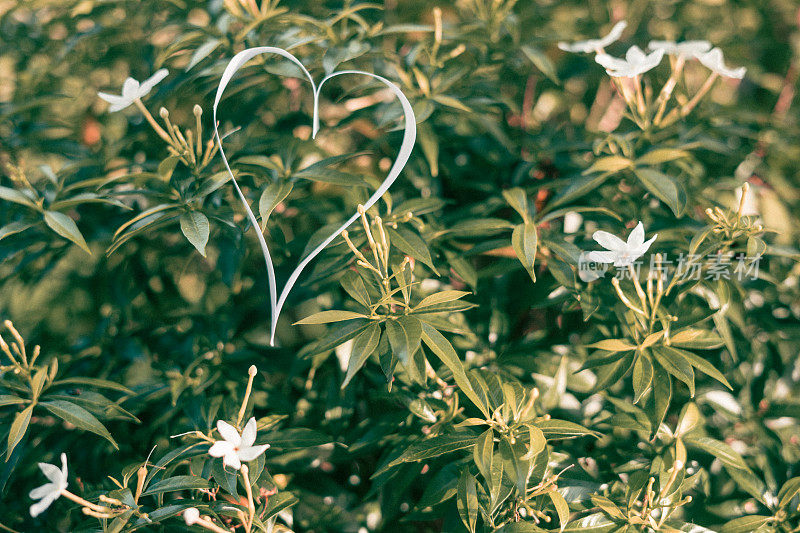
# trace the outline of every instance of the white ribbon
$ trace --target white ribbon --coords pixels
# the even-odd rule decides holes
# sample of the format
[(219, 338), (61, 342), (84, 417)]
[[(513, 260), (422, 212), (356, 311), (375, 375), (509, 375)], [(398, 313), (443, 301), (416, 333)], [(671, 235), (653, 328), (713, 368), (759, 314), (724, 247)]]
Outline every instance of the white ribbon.
[(233, 174), (223, 148), (218, 128), (217, 109), (223, 93), (235, 73), (249, 60), (261, 54), (275, 53), (290, 60), (300, 68), (312, 86), (313, 94), (313, 123), (312, 138), (315, 138), (319, 128), (319, 96), (322, 88), (326, 81), (337, 76), (352, 74), (368, 76), (381, 82), (389, 88), (401, 103), (404, 113), (405, 129), (399, 152), (386, 178), (364, 205), (366, 210), (377, 202), (398, 177), (410, 157), (416, 138), (416, 119), (410, 103), (401, 90), (389, 80), (373, 73), (354, 70), (334, 72), (326, 76), (317, 86), (310, 74), (300, 61), (286, 50), (274, 47), (255, 47), (240, 52), (231, 59), (221, 78), (213, 106), (213, 119), (215, 135), (224, 164), (237, 193), (246, 210), (248, 218), (255, 231), (264, 256), (267, 269), (270, 298), (271, 320), (270, 345), (274, 345), (275, 332), (278, 318), (289, 293), (304, 269), (312, 260), (344, 230), (359, 218), (359, 213), (354, 214), (302, 260), (290, 275), (279, 296), (277, 294), (277, 286), (274, 267), (268, 247), (257, 220), (247, 200)]

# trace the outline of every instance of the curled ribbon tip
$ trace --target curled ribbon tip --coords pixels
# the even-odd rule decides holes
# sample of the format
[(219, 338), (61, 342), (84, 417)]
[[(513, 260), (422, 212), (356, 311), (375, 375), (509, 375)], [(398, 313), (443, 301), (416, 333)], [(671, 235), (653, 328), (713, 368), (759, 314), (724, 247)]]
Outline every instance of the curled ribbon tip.
[(402, 91), (393, 83), (384, 77), (364, 71), (350, 70), (334, 72), (326, 76), (316, 85), (310, 73), (296, 57), (284, 49), (273, 47), (255, 47), (237, 53), (231, 60), (223, 73), (217, 90), (213, 107), (213, 124), (220, 155), (238, 196), (246, 211), (248, 219), (255, 231), (262, 251), (267, 269), (271, 316), (270, 345), (274, 346), (275, 335), (278, 318), (289, 293), (307, 265), (343, 231), (351, 225), (360, 215), (356, 212), (319, 245), (301, 260), (290, 275), (279, 296), (273, 262), (266, 242), (257, 220), (232, 171), (222, 145), (222, 138), (218, 131), (217, 109), (223, 93), (235, 73), (251, 59), (262, 54), (277, 54), (291, 61), (299, 67), (311, 85), (313, 94), (312, 138), (316, 138), (320, 126), (319, 113), (319, 98), (322, 87), (329, 79), (343, 75), (362, 75), (370, 77), (386, 85), (399, 101), (403, 109), (405, 126), (403, 138), (397, 157), (383, 182), (364, 204), (364, 208), (368, 209), (377, 202), (395, 181), (410, 158), (416, 139), (416, 121), (412, 106)]

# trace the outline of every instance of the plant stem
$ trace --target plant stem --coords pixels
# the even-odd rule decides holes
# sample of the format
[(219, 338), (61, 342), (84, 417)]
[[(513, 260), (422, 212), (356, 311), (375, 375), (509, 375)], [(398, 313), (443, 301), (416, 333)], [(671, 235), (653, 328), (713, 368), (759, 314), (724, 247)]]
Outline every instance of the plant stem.
[(169, 135), (155, 120), (139, 98), (134, 100), (134, 103), (157, 134), (166, 142), (172, 146), (172, 141)]

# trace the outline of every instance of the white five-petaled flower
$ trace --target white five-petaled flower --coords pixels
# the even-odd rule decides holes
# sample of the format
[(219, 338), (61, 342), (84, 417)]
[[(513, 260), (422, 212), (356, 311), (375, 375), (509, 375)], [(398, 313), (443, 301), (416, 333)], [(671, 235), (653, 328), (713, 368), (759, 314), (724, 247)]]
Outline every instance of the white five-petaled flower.
[(47, 509), (61, 494), (68, 486), (68, 477), (67, 460), (66, 456), (63, 452), (61, 455), (62, 468), (60, 469), (55, 465), (44, 463), (38, 463), (40, 469), (50, 482), (34, 489), (29, 493), (29, 497), (39, 501), (30, 506), (30, 513), (32, 517), (36, 517)]
[(658, 50), (662, 50), (667, 54), (675, 56), (682, 56), (687, 58), (696, 57), (701, 54), (709, 51), (712, 47), (710, 42), (702, 40), (693, 40), (680, 42), (652, 40), (648, 45), (648, 49), (652, 51)]
[(604, 53), (598, 54), (595, 58), (596, 62), (606, 68), (608, 74), (613, 77), (634, 77), (644, 73), (656, 67), (662, 60), (664, 53), (664, 49), (659, 49), (654, 51), (649, 54), (645, 54), (638, 46), (635, 45), (630, 47), (626, 53), (625, 59), (616, 58)]
[(746, 72), (746, 67), (732, 68), (726, 67), (724, 63), (723, 53), (721, 49), (716, 47), (709, 51), (696, 56), (699, 61), (705, 66), (714, 72), (720, 75), (731, 78), (742, 79)]
[(141, 83), (133, 78), (127, 78), (122, 86), (122, 95), (115, 95), (99, 92), (98, 96), (105, 101), (111, 104), (109, 108), (109, 112), (115, 112), (124, 109), (133, 104), (135, 100), (145, 97), (153, 88), (157, 84), (165, 78), (168, 74), (168, 69), (159, 69), (154, 75)]
[(592, 53), (603, 49), (619, 39), (622, 33), (627, 26), (626, 21), (620, 21), (614, 25), (610, 32), (605, 36), (599, 39), (592, 39), (570, 43), (562, 42), (558, 43), (558, 47), (562, 50), (572, 52)]
[(269, 448), (268, 444), (254, 446), (257, 432), (257, 425), (254, 416), (246, 424), (241, 434), (231, 425), (221, 420), (217, 422), (217, 429), (224, 440), (216, 441), (207, 452), (214, 457), (222, 457), (224, 465), (239, 470), (243, 462), (252, 461), (262, 454)]
[(644, 240), (645, 232), (642, 222), (639, 222), (637, 226), (632, 230), (626, 242), (614, 235), (604, 231), (596, 231), (593, 235), (593, 239), (608, 251), (593, 251), (588, 254), (588, 258), (592, 261), (600, 263), (612, 263), (618, 267), (624, 267), (632, 264), (648, 250), (651, 245), (657, 238), (657, 234), (647, 241)]

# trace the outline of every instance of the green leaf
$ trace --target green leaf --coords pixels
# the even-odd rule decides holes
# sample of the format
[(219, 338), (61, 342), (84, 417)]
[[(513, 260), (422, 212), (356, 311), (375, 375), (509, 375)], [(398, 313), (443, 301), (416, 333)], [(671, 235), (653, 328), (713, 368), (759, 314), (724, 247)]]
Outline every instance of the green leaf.
[(760, 515), (752, 515), (738, 518), (726, 523), (726, 524), (721, 527), (719, 533), (750, 533), (754, 532), (773, 519), (773, 517)]
[(263, 437), (259, 436), (258, 443), (269, 443), (272, 448), (279, 450), (296, 450), (316, 447), (332, 443), (335, 440), (330, 436), (322, 432), (307, 428), (295, 427), (266, 433)]
[(352, 186), (365, 186), (366, 184), (363, 177), (333, 169), (327, 168), (312, 169), (304, 170), (294, 173), (294, 177), (322, 183), (351, 187)]
[(135, 393), (130, 389), (121, 384), (115, 382), (97, 378), (79, 377), (69, 377), (52, 382), (52, 386), (83, 385), (104, 389), (115, 390), (127, 394), (132, 395)]
[(623, 520), (626, 518), (624, 514), (618, 506), (611, 500), (599, 494), (592, 494), (591, 499), (592, 503), (602, 509), (606, 513), (613, 518)]
[(160, 178), (164, 181), (169, 181), (181, 157), (177, 155), (171, 155), (165, 159), (158, 165), (157, 172)]
[(343, 390), (355, 375), (363, 366), (369, 357), (377, 349), (380, 339), (381, 333), (381, 329), (378, 324), (373, 324), (355, 338), (352, 346), (352, 350), (349, 358), (346, 376), (341, 386)]
[(213, 52), (221, 44), (221, 40), (217, 39), (210, 39), (195, 49), (188, 64), (183, 71), (187, 72), (190, 70)]
[(428, 507), (432, 507), (450, 499), (456, 495), (459, 476), (459, 470), (458, 465), (451, 463), (445, 465), (434, 475), (432, 479), (428, 479), (424, 485), (424, 491), (417, 504), (417, 509), (423, 509)]
[(470, 294), (469, 292), (453, 290), (446, 290), (432, 294), (424, 298), (413, 308), (415, 311), (427, 307), (457, 300)]
[(201, 477), (188, 475), (180, 475), (161, 480), (153, 484), (142, 493), (143, 496), (147, 496), (184, 490), (193, 490), (210, 488), (210, 483)]
[(227, 493), (235, 497), (238, 496), (238, 479), (237, 472), (224, 466), (222, 459), (217, 459), (211, 460), (211, 474), (215, 482)]
[(728, 445), (720, 441), (707, 437), (698, 436), (684, 439), (684, 443), (688, 446), (696, 447), (718, 458), (723, 464), (737, 469), (749, 471), (748, 467), (741, 455)]
[(33, 224), (31, 224), (20, 222), (12, 222), (4, 226), (0, 227), (0, 241), (7, 237), (21, 232), (26, 230), (33, 226)]
[(589, 345), (587, 345), (587, 348), (602, 350), (610, 352), (616, 352), (627, 351), (636, 349), (636, 345), (630, 343), (623, 339), (605, 339)]
[(365, 319), (368, 318), (365, 314), (341, 310), (328, 310), (316, 313), (294, 323), (294, 325), (302, 325), (323, 324), (343, 321), (361, 318)]
[[(630, 370), (634, 360), (634, 351), (628, 351), (626, 352), (617, 352), (616, 359), (609, 361), (609, 363), (602, 366), (596, 371), (597, 380), (592, 388), (592, 392), (596, 392), (604, 390), (617, 382), (625, 376)], [(608, 352), (599, 352), (603, 354)]]
[(653, 166), (691, 156), (690, 153), (684, 150), (669, 148), (657, 148), (648, 152), (636, 160), (636, 165)]
[(451, 108), (470, 113), (472, 112), (472, 109), (467, 106), (460, 101), (456, 98), (448, 95), (439, 94), (431, 96), (431, 100)]
[(753, 258), (761, 256), (766, 253), (768, 248), (766, 242), (762, 239), (756, 236), (750, 236), (747, 241), (746, 250), (746, 254), (748, 258)]
[(462, 521), (467, 528), (471, 533), (475, 533), (478, 515), (479, 513), (476, 478), (469, 473), (468, 469), (464, 469), (460, 476), (457, 488), (457, 508)]
[(208, 218), (201, 211), (190, 211), (182, 214), (180, 218), (180, 224), (181, 230), (184, 235), (203, 257), (206, 257), (206, 246), (208, 242), (210, 233), (210, 227)]
[(575, 423), (558, 419), (539, 419), (534, 422), (547, 438), (571, 438), (583, 436), (592, 436), (599, 438), (600, 434)]
[(91, 255), (91, 251), (88, 246), (82, 234), (73, 220), (65, 214), (55, 211), (44, 211), (44, 221), (51, 229), (59, 235), (73, 242), (86, 252)]
[(675, 436), (680, 438), (684, 436), (695, 428), (701, 420), (701, 415), (697, 407), (694, 403), (687, 403), (682, 410), (675, 430)]
[(34, 406), (30, 405), (23, 410), (16, 414), (10, 428), (7, 442), (6, 461), (8, 461), (17, 445), (22, 441), (27, 431), (30, 422), (32, 411)]
[(384, 468), (375, 473), (373, 477), (393, 466), (406, 462), (417, 462), (472, 447), (475, 445), (477, 439), (474, 435), (465, 433), (452, 433), (438, 436), (418, 441), (412, 444), (397, 458), (392, 461)]
[(578, 177), (569, 181), (569, 185), (558, 193), (548, 204), (548, 208), (551, 209), (563, 204), (567, 203), (592, 191), (596, 191), (613, 173), (607, 173)]
[(687, 328), (670, 334), (670, 345), (677, 347), (693, 349), (715, 349), (724, 345), (724, 340), (719, 336), (710, 331), (701, 329), (691, 328)]
[(351, 270), (347, 270), (340, 280), (340, 283), (349, 296), (366, 308), (370, 308), (370, 300), (369, 293), (363, 279), (358, 272)]
[(5, 394), (0, 394), (0, 407), (4, 407), (10, 405), (16, 405), (23, 404), (30, 401), (16, 396)]
[(530, 213), (527, 195), (523, 189), (518, 187), (513, 188), (502, 191), (503, 196), (508, 203), (522, 218), (525, 223), (530, 222)]
[(387, 227), (385, 228), (388, 234), (391, 244), (395, 246), (402, 252), (420, 261), (437, 274), (429, 248), (425, 241), (414, 232), (399, 224), (397, 228)]
[(525, 424), (525, 426), (528, 430), (528, 451), (522, 458), (526, 460), (532, 460), (546, 448), (546, 438), (542, 430), (538, 427), (532, 424)]
[(553, 503), (559, 518), (560, 531), (564, 530), (568, 522), (570, 513), (568, 505), (564, 497), (557, 491), (553, 490), (546, 493)]
[(588, 168), (582, 172), (583, 175), (600, 172), (606, 172), (615, 173), (633, 166), (633, 161), (625, 157), (613, 155), (599, 158)]
[(279, 492), (279, 493), (269, 497), (264, 515), (261, 519), (263, 523), (275, 516), (282, 511), (291, 507), (300, 502), (299, 499), (293, 494), (289, 492)]
[(796, 477), (787, 481), (781, 488), (777, 495), (778, 503), (778, 508), (784, 508), (788, 506), (793, 498), (800, 493), (800, 477)]
[(439, 140), (429, 123), (424, 122), (418, 125), (418, 135), (417, 140), (419, 145), (428, 164), (432, 178), (438, 177), (439, 173)]
[(422, 324), (418, 318), (407, 316), (402, 316), (394, 320), (388, 320), (385, 325), (387, 336), (393, 352), (396, 357), (406, 366), (411, 364), (411, 358), (420, 346), (422, 330)]
[(547, 533), (548, 530), (543, 529), (531, 521), (521, 521), (517, 522), (511, 522), (496, 530), (496, 533)]
[(283, 181), (285, 182), (273, 182), (265, 188), (260, 197), (259, 204), (259, 212), (261, 219), (261, 227), (263, 231), (273, 210), (282, 202), (286, 199), (293, 189), (293, 182)]
[(546, 56), (544, 52), (535, 47), (526, 45), (521, 47), (522, 51), (529, 60), (548, 78), (555, 83), (560, 83), (555, 67), (550, 59)]
[(652, 424), (653, 431), (657, 432), (665, 417), (671, 401), (672, 393), (672, 382), (669, 373), (658, 364), (653, 364), (653, 391), (651, 398), (648, 402), (648, 411)]
[(633, 368), (633, 373), (632, 375), (634, 391), (634, 404), (638, 403), (644, 394), (650, 387), (653, 376), (653, 367), (649, 358), (642, 354), (637, 358)]
[(11, 188), (0, 186), (0, 200), (4, 200), (26, 206), (34, 209), (38, 209), (38, 206), (29, 198), (23, 193)]
[(483, 433), (477, 440), (473, 452), (473, 459), (483, 477), (487, 482), (491, 481), (491, 472), (494, 453), (494, 431), (491, 427)]
[(514, 225), (505, 220), (493, 218), (481, 218), (479, 219), (468, 219), (458, 223), (451, 227), (449, 231), (451, 234), (473, 238), (473, 237), (488, 236), (514, 228)]
[(667, 372), (686, 384), (689, 388), (690, 396), (694, 397), (695, 390), (694, 381), (694, 374), (691, 364), (682, 352), (668, 346), (654, 346), (650, 349), (656, 360)]
[(652, 168), (637, 168), (634, 172), (637, 177), (647, 190), (667, 205), (673, 212), (676, 217), (681, 217), (687, 203), (687, 195), (681, 184), (675, 179)]
[(505, 469), (510, 479), (514, 483), (518, 495), (522, 495), (526, 494), (527, 485), (530, 474), (530, 468), (531, 462), (524, 458), (526, 451), (523, 444), (517, 440), (513, 445), (506, 437), (500, 438), (499, 447), (505, 465)]
[(334, 348), (353, 338), (373, 324), (372, 321), (365, 319), (357, 319), (347, 321), (340, 325), (334, 327), (321, 339), (309, 348), (308, 355), (320, 353)]
[[(231, 178), (227, 170), (223, 170), (210, 176), (200, 183), (197, 190), (190, 198), (204, 198), (224, 186)], [(234, 175), (238, 175), (238, 172), (234, 170)]]
[(688, 361), (691, 365), (707, 375), (715, 379), (727, 387), (728, 389), (733, 390), (733, 388), (724, 376), (715, 366), (696, 354), (685, 350), (680, 350), (676, 348), (671, 348), (674, 350), (680, 352), (681, 356)]
[(612, 521), (602, 512), (589, 515), (568, 524), (563, 533), (609, 533), (616, 530), (621, 526), (617, 523)]
[(86, 430), (94, 433), (106, 439), (117, 449), (119, 449), (118, 445), (105, 427), (93, 414), (81, 407), (73, 403), (62, 400), (51, 400), (39, 404), (56, 416), (73, 425), (80, 429)]
[(474, 389), (467, 375), (463, 365), (450, 342), (437, 330), (430, 323), (422, 322), (422, 339), (426, 345), (442, 362), (450, 371), (456, 384), (461, 392), (468, 397), (473, 404), (480, 409), (484, 416), (489, 417), (489, 412), (487, 407), (480, 399)]
[(535, 260), (538, 242), (538, 236), (535, 224), (531, 222), (516, 226), (512, 234), (512, 246), (518, 258), (534, 282), (536, 281), (535, 268)]

